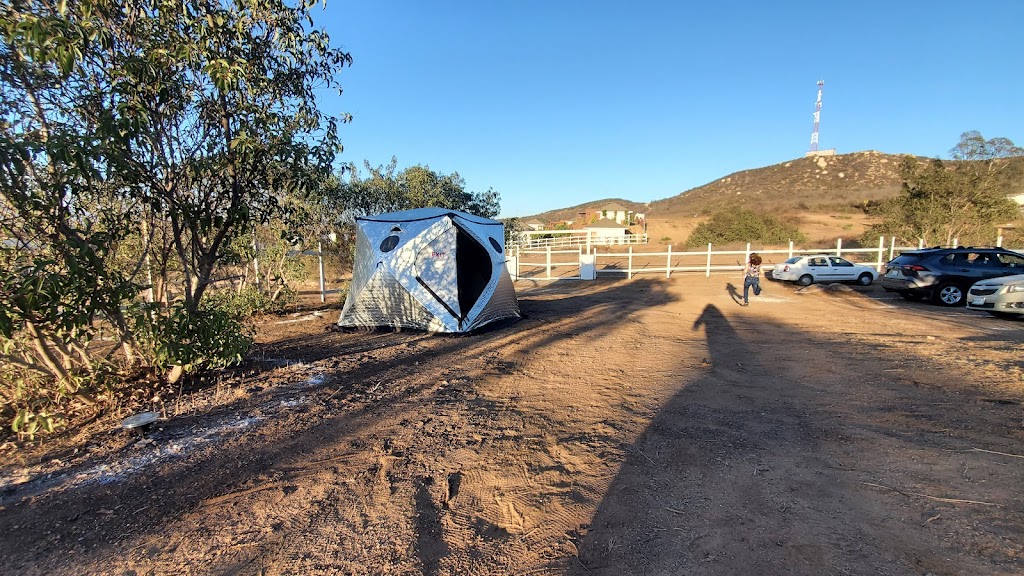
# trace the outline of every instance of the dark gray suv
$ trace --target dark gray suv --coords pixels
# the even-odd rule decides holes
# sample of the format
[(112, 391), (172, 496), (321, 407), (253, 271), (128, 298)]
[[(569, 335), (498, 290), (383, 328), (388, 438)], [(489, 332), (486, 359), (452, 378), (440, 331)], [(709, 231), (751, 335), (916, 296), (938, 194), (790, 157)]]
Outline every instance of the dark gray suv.
[(932, 248), (905, 252), (887, 264), (886, 272), (880, 282), (885, 290), (899, 293), (904, 299), (915, 300), (929, 298), (942, 305), (957, 306), (965, 304), (965, 297), (971, 285), (978, 281), (1001, 276), (1024, 274), (1024, 254), (998, 248), (959, 247), (955, 248)]

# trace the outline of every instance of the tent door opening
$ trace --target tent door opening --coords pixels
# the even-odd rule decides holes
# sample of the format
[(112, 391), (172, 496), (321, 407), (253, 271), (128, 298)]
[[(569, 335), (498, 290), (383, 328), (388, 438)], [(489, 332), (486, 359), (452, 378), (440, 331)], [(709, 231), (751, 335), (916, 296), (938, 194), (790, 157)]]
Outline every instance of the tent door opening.
[(416, 255), (416, 281), (455, 319), (462, 323), (484, 292), (491, 279), (492, 271), (491, 258), (485, 247), (455, 223), (445, 228), (421, 248)]

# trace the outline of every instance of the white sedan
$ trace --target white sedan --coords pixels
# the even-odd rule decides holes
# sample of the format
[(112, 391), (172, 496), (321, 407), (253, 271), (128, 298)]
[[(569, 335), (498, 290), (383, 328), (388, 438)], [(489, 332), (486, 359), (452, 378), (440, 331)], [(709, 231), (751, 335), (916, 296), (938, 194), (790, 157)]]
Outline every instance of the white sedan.
[(1003, 318), (1024, 317), (1024, 274), (992, 278), (979, 281), (970, 288), (967, 298), (967, 308), (985, 311), (996, 317)]
[(793, 281), (800, 285), (805, 286), (817, 282), (855, 282), (863, 286), (869, 285), (879, 277), (878, 273), (873, 267), (853, 263), (840, 257), (821, 254), (820, 255), (798, 256), (792, 257), (781, 264), (775, 265), (772, 275), (773, 279), (785, 281)]

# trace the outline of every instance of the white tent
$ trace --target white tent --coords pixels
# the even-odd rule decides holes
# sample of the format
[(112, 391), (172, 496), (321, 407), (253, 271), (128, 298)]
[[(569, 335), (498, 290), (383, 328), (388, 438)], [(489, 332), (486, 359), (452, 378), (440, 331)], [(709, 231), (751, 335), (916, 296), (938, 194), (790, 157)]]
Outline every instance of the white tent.
[(437, 208), (422, 208), (356, 219), (356, 239), (353, 276), (348, 295), (339, 320), (341, 327), (389, 326), (414, 328), (435, 332), (467, 332), (499, 319), (520, 317), (520, 313), (513, 284), (505, 265), (504, 228), (501, 222), (457, 211)]

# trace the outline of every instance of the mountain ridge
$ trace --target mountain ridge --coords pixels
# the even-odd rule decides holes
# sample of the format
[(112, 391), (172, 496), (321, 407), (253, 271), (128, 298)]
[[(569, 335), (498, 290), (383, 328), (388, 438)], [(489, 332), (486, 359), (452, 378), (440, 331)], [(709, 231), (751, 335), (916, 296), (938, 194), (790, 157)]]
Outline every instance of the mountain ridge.
[[(902, 181), (899, 172), (900, 163), (908, 156), (927, 162), (933, 158), (902, 154), (891, 154), (869, 150), (831, 156), (815, 156), (798, 158), (767, 166), (738, 171), (671, 197), (646, 203), (617, 198), (602, 199), (524, 217), (523, 221), (536, 218), (548, 223), (574, 219), (578, 213), (588, 209), (595, 209), (610, 202), (620, 203), (651, 218), (693, 218), (706, 216), (726, 208), (743, 207), (765, 212), (845, 211), (896, 196), (900, 193)], [(1002, 166), (998, 183), (1009, 194), (1024, 194), (1024, 156), (997, 160)], [(963, 161), (942, 160), (955, 166)]]

